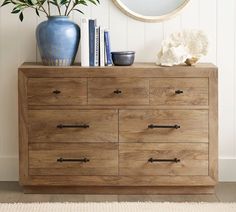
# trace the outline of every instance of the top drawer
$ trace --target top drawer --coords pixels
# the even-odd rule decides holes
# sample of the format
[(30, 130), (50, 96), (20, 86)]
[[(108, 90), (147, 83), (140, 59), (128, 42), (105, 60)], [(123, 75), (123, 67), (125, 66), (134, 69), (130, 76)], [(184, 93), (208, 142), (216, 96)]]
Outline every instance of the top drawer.
[(93, 78), (88, 80), (88, 104), (93, 105), (149, 105), (149, 79), (131, 78)]
[(28, 101), (29, 105), (83, 105), (87, 104), (87, 78), (62, 78), (64, 79), (58, 78), (29, 78), (28, 83)]
[(208, 78), (159, 78), (150, 80), (150, 105), (168, 105), (186, 106), (184, 105), (191, 106), (208, 106)]

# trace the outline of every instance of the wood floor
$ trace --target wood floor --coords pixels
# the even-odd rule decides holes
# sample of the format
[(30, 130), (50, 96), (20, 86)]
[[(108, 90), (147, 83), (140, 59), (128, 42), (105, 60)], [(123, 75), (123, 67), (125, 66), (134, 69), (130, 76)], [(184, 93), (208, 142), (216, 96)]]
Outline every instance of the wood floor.
[(236, 183), (220, 183), (217, 187), (215, 195), (53, 195), (23, 194), (22, 191), (17, 182), (0, 182), (0, 203), (6, 203), (21, 202), (25, 203), (34, 202), (108, 202), (121, 201), (119, 202), (126, 201), (130, 202), (137, 201), (144, 201), (163, 202), (167, 202), (165, 201), (172, 202), (236, 202)]

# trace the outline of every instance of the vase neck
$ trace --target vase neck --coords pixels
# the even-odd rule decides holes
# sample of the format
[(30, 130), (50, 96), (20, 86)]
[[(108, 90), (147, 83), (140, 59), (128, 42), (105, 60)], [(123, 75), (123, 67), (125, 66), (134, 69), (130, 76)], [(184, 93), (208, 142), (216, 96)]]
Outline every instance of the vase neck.
[(67, 20), (70, 18), (67, 16), (48, 16), (48, 20)]

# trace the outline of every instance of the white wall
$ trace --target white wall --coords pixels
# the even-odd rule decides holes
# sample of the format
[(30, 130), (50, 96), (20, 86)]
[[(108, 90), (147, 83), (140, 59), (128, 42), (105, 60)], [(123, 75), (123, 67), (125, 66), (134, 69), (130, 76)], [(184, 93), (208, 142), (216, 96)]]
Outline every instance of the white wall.
[[(86, 14), (91, 17), (97, 18), (100, 24), (111, 29), (112, 47), (113, 50), (135, 50), (137, 53), (136, 61), (154, 62), (162, 40), (164, 38), (174, 31), (186, 28), (199, 28), (205, 30), (209, 37), (210, 41), (210, 52), (204, 61), (213, 62), (219, 66), (219, 80), (220, 92), (219, 96), (220, 142), (220, 179), (225, 181), (236, 180), (236, 160), (236, 91), (236, 77), (235, 73), (236, 59), (236, 0), (191, 0), (188, 6), (176, 17), (168, 21), (161, 23), (143, 23), (132, 19), (124, 15), (113, 5), (112, 0), (101, 0), (101, 6), (97, 7), (91, 6), (85, 9)], [(18, 134), (17, 129), (18, 125), (17, 114), (17, 67), (25, 61), (39, 61), (40, 59), (37, 49), (34, 33), (37, 24), (45, 18), (37, 18), (34, 13), (30, 11), (25, 15), (25, 19), (23, 23), (19, 22), (17, 17), (10, 13), (10, 7), (0, 9), (0, 180), (18, 180), (18, 162), (17, 158), (18, 150)], [(77, 23), (81, 15), (75, 14), (72, 17)]]

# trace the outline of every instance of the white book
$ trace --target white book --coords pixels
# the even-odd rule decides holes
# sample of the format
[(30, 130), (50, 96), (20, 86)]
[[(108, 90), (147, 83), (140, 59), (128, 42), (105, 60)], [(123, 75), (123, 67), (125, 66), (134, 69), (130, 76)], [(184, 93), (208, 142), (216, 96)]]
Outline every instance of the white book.
[(81, 18), (81, 66), (86, 67), (90, 66), (89, 65), (89, 26), (88, 19), (86, 18)]
[(95, 66), (99, 66), (99, 59), (100, 49), (99, 51), (100, 47), (100, 37), (99, 39), (100, 35), (100, 27), (95, 27)]
[(100, 66), (103, 66), (101, 67), (105, 66), (105, 41), (104, 32), (104, 28), (100, 28)]

